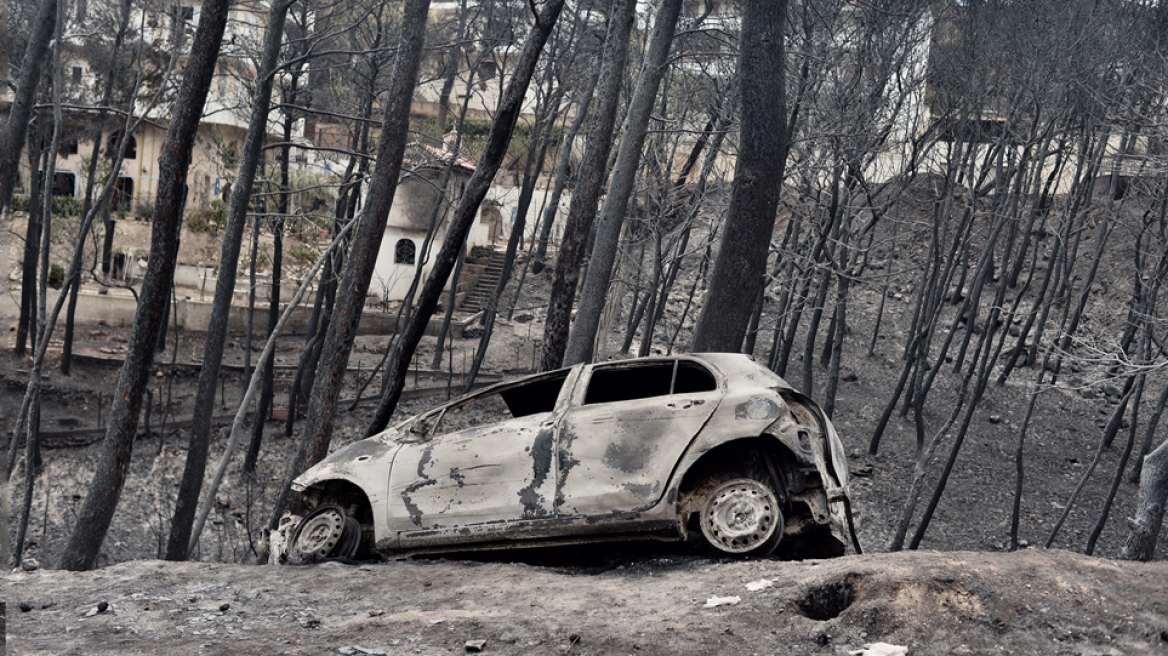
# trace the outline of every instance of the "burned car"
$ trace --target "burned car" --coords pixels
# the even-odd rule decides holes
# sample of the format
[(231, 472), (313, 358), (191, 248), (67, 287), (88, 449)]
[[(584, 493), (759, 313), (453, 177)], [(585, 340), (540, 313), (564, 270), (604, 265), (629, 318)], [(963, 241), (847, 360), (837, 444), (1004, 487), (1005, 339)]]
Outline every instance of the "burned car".
[(269, 561), (302, 563), (322, 560), (639, 539), (700, 541), (719, 554), (763, 557), (778, 548), (791, 557), (827, 557), (843, 554), (853, 532), (848, 494), (848, 470), (843, 446), (830, 421), (816, 404), (749, 356), (734, 354), (696, 354), (581, 365), (498, 384), (411, 418), (378, 435), (341, 448), (297, 478), (292, 486), (310, 511), (302, 518), (288, 515), (270, 536)]

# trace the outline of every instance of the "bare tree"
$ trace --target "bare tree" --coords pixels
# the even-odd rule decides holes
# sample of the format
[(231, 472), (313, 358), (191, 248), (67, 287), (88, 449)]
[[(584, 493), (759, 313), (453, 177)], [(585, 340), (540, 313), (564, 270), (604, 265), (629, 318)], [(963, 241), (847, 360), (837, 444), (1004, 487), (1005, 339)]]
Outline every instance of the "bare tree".
[(377, 253), (380, 246), (402, 168), (402, 159), (408, 139), (409, 111), (422, 57), (429, 0), (407, 0), (403, 10), (401, 27), (377, 153), (378, 166), (372, 176), (366, 201), (340, 283), (334, 314), (329, 324), (310, 397), (309, 412), (302, 427), (302, 437), (272, 512), (268, 527), (274, 528), (290, 502), (290, 486), (293, 479), (327, 452), (345, 371), (372, 276)]
[(617, 252), (617, 247), (628, 204), (632, 195), (650, 120), (650, 114), (655, 104), (659, 87), (667, 66), (667, 59), (681, 9), (682, 0), (665, 0), (658, 9), (643, 68), (628, 108), (622, 136), (610, 182), (595, 230), (595, 241), (576, 319), (566, 349), (563, 364), (570, 365), (590, 361)]
[[(409, 364), (463, 247), (472, 223), (493, 179), (505, 157), (522, 107), (524, 98), (544, 45), (556, 24), (565, 0), (548, 0), (535, 15), (510, 79), (498, 108), (484, 151), (451, 219), (441, 248), (434, 260), (432, 269), (422, 290), (416, 310), (395, 346), (386, 375), (388, 383), (378, 408), (366, 431), (366, 435), (376, 434), (384, 429), (393, 413), (402, 391)], [(322, 457), (324, 452), (312, 453), (314, 460)]]
[(203, 352), (203, 366), (200, 372), (193, 412), (183, 476), (179, 487), (166, 555), (167, 560), (185, 560), (189, 555), (190, 534), (206, 468), (214, 400), (226, 338), (229, 314), (234, 294), (238, 262), (252, 189), (266, 136), (272, 90), (284, 32), (284, 25), (292, 0), (278, 0), (270, 7), (251, 111), (251, 117), (235, 182), (224, 235), (218, 277)]
[(600, 194), (603, 188), (616, 120), (620, 90), (628, 57), (629, 35), (635, 14), (635, 2), (628, 0), (615, 0), (612, 4), (602, 57), (590, 135), (572, 197), (555, 268), (554, 278), (545, 321), (541, 370), (552, 370), (561, 367), (569, 333), (571, 312), (584, 259), (587, 240), (595, 217)]
[(57, 17), (59, 0), (41, 0), (30, 34), (19, 74), (16, 91), (4, 130), (0, 135), (0, 219), (7, 217), (18, 173), (18, 162), (23, 149), (38, 87)]
[(752, 308), (741, 299), (755, 299), (765, 273), (770, 236), (773, 232), (789, 144), (785, 83), (784, 27), (787, 1), (745, 0), (742, 4), (742, 27), (739, 66), (739, 88), (742, 119), (737, 160), (728, 216), (703, 307), (695, 327), (692, 347), (694, 351), (737, 352), (742, 345)]
[(123, 367), (114, 393), (108, 428), (96, 472), (76, 525), (61, 557), (61, 569), (83, 570), (92, 568), (95, 564), (118, 502), (129, 463), (144, 391), (153, 363), (155, 345), (167, 311), (176, 260), (186, 187), (185, 182), (203, 109), (213, 76), (228, 15), (228, 0), (203, 0), (199, 24), (186, 66), (159, 163), (160, 177), (153, 215), (151, 251)]

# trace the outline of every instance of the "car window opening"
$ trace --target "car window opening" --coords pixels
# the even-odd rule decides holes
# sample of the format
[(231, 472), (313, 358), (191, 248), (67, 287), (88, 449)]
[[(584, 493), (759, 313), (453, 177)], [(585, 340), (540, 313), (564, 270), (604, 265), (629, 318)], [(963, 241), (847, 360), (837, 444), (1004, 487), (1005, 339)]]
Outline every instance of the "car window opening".
[(673, 394), (680, 394), (715, 391), (717, 387), (717, 382), (713, 375), (703, 367), (694, 363), (685, 361), (679, 361), (673, 388)]
[(503, 390), (499, 392), (514, 418), (518, 418), (545, 412), (549, 412), (553, 410), (567, 376), (566, 371), (556, 376), (538, 379), (525, 384)]
[(438, 417), (433, 430), (433, 434), (447, 434), (491, 425), (513, 419), (551, 412), (554, 408), (568, 373), (564, 371), (551, 376), (541, 378), (493, 392), (479, 395), (445, 409)]
[(713, 376), (701, 366), (687, 361), (656, 362), (631, 366), (620, 366), (595, 369), (592, 374), (584, 404), (594, 404), (634, 400), (674, 394), (714, 391), (717, 385)]

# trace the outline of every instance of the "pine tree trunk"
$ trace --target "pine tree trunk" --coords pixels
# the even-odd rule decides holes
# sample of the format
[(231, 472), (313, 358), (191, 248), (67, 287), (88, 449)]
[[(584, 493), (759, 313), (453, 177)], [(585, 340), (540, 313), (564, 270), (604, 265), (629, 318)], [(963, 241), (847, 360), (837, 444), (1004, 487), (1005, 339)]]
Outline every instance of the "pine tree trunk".
[(482, 155), (450, 220), (445, 238), (421, 293), (417, 308), (398, 341), (385, 376), (388, 382), (375, 416), (366, 430), (366, 436), (383, 431), (400, 397), (409, 364), (458, 257), (465, 245), (465, 241), (478, 210), (504, 158), (539, 56), (563, 8), (564, 0), (548, 0), (527, 35), (510, 80), (500, 103)]
[(32, 323), (35, 312), (35, 295), (37, 275), (37, 255), (40, 249), (42, 205), (40, 201), (43, 185), (40, 167), (42, 135), (39, 128), (44, 122), (39, 118), (33, 136), (30, 140), (28, 156), (30, 167), (30, 201), (23, 254), (21, 302), (17, 331), (15, 353), (24, 356), (26, 342), (32, 336), (31, 350), (36, 351), (35, 332), (32, 328)]
[(153, 215), (154, 219), (149, 259), (124, 363), (113, 397), (109, 423), (97, 469), (73, 532), (68, 541), (60, 562), (61, 569), (84, 570), (94, 567), (118, 501), (127, 473), (143, 395), (152, 368), (155, 344), (166, 312), (176, 263), (178, 239), (182, 224), (185, 183), (203, 109), (214, 73), (230, 4), (227, 0), (203, 0), (199, 25), (186, 66), (159, 163), (160, 176)]
[(1143, 463), (1135, 518), (1130, 523), (1130, 532), (1121, 553), (1122, 558), (1129, 560), (1150, 561), (1153, 557), (1163, 522), (1165, 506), (1168, 501), (1168, 442), (1165, 443), (1145, 457)]
[(741, 299), (753, 299), (763, 282), (790, 142), (784, 84), (785, 75), (784, 28), (788, 0), (742, 0), (742, 27), (738, 74), (741, 99), (740, 145), (725, 228), (704, 304), (695, 327), (692, 350), (696, 352), (739, 352), (753, 307)]
[(557, 167), (556, 178), (546, 214), (540, 229), (537, 248), (533, 260), (539, 264), (540, 269), (533, 269), (534, 274), (542, 271), (543, 261), (546, 257), (548, 244), (563, 191), (566, 186), (570, 167), (574, 141), (588, 113), (598, 81), (601, 69), (598, 67), (580, 101), (575, 118), (564, 136), (560, 151), (560, 158)]
[(8, 119), (0, 136), (0, 219), (6, 218), (18, 175), (18, 165), (32, 116), (36, 93), (44, 65), (57, 17), (58, 0), (41, 0), (36, 16), (31, 27), (31, 33), (23, 58), (15, 92), (8, 114)]
[(629, 36), (635, 13), (635, 2), (631, 0), (613, 0), (601, 63), (601, 71), (596, 91), (597, 103), (590, 129), (588, 143), (572, 198), (557, 259), (552, 287), (545, 321), (541, 370), (546, 371), (561, 368), (567, 345), (571, 315), (589, 237), (596, 214), (612, 144), (621, 85), (623, 81), (629, 47)]
[(401, 28), (385, 109), (377, 155), (378, 166), (371, 177), (367, 199), (352, 240), (353, 246), (339, 284), (336, 305), (328, 327), (310, 397), (308, 414), (303, 425), (301, 441), (275, 503), (269, 522), (269, 528), (275, 528), (291, 500), (290, 486), (293, 479), (327, 453), (342, 384), (389, 214), (401, 172), (403, 155), (409, 136), (409, 113), (425, 41), (425, 28), (430, 4), (429, 0), (407, 0), (403, 8)]
[(166, 560), (184, 560), (189, 557), (187, 548), (206, 469), (209, 449), (215, 390), (219, 380), (230, 312), (234, 295), (238, 263), (252, 190), (265, 139), (271, 96), (289, 2), (280, 0), (271, 7), (265, 34), (263, 57), (252, 102), (252, 113), (235, 182), (222, 244), (220, 262), (211, 312), (203, 350), (203, 365), (200, 371), (189, 436), (186, 458), (166, 550)]
[(565, 366), (591, 361), (618, 247), (618, 243), (640, 163), (649, 125), (651, 112), (655, 104), (659, 87), (667, 66), (667, 60), (681, 7), (681, 0), (664, 0), (658, 9), (643, 68), (631, 100), (624, 123), (621, 140), (607, 193), (595, 229), (596, 237), (588, 268), (588, 274), (580, 295), (579, 306), (562, 361)]

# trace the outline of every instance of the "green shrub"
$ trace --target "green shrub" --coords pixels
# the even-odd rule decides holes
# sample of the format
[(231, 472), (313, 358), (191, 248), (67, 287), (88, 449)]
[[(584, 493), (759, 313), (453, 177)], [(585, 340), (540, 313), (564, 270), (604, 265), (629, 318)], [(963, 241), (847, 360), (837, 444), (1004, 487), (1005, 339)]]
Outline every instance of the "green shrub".
[(55, 263), (50, 266), (47, 285), (54, 289), (61, 289), (64, 282), (65, 271), (61, 265)]
[(61, 216), (72, 217), (80, 214), (80, 206), (76, 198), (69, 196), (53, 196), (51, 204), (51, 209), (53, 216)]
[(220, 227), (225, 224), (228, 211), (227, 205), (221, 199), (214, 199), (208, 208), (195, 211), (189, 214), (186, 223), (188, 229), (196, 233), (216, 234)]
[(154, 205), (150, 203), (138, 203), (135, 210), (135, 213), (139, 219), (148, 222), (152, 220)]

